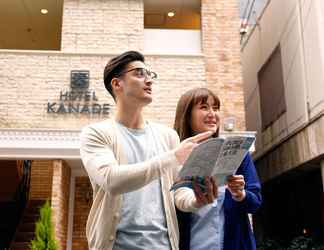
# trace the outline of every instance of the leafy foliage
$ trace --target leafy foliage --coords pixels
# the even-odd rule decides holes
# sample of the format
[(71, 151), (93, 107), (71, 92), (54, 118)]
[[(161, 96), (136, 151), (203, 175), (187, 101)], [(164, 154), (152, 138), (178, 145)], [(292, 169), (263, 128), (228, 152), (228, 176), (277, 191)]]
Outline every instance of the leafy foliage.
[(260, 250), (324, 250), (324, 246), (322, 243), (321, 245), (312, 239), (312, 238), (304, 236), (299, 236), (295, 238), (287, 245), (280, 242), (270, 239), (265, 240), (259, 244), (257, 249)]
[(40, 217), (36, 225), (35, 237), (31, 242), (31, 250), (57, 250), (58, 248), (57, 244), (56, 240), (55, 242), (53, 225), (51, 219), (51, 209), (50, 205), (48, 201), (46, 201), (46, 203), (41, 207), (40, 212)]
[(282, 248), (280, 243), (275, 240), (269, 239), (267, 239), (263, 241), (259, 244), (258, 245), (257, 250), (275, 250), (273, 249), (280, 250), (284, 250), (284, 248)]

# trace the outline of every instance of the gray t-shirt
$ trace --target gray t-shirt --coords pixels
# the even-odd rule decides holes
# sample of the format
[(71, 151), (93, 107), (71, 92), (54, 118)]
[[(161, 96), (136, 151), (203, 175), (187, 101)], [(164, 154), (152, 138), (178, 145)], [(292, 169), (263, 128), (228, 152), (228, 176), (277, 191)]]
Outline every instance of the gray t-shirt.
[[(141, 250), (145, 249), (150, 250), (155, 249), (170, 250), (171, 246), (169, 241), (165, 216), (161, 187), (161, 181), (160, 178), (153, 181), (139, 190), (123, 194), (123, 205), (121, 211), (121, 219), (117, 227), (117, 233), (114, 245), (112, 250)], [(127, 158), (129, 164), (145, 161), (164, 151), (163, 150), (158, 140), (154, 135), (149, 123), (146, 123), (144, 129), (131, 129), (126, 127), (121, 124), (117, 123), (119, 131), (122, 135), (122, 142), (123, 150)]]

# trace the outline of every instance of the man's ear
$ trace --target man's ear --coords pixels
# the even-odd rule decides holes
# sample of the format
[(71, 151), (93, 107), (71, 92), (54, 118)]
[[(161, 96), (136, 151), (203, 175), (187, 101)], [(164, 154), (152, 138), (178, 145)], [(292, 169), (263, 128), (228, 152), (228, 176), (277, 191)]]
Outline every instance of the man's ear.
[(113, 78), (111, 81), (111, 84), (114, 91), (116, 91), (120, 90), (121, 86), (121, 80), (117, 78)]

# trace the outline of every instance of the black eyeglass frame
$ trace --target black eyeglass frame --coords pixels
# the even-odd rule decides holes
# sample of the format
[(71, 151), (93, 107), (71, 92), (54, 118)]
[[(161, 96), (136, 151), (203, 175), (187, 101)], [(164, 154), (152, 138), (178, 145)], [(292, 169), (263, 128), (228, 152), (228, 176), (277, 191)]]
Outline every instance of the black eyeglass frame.
[(137, 67), (130, 69), (126, 71), (122, 71), (122, 72), (116, 75), (116, 77), (119, 77), (127, 73), (140, 69), (145, 71), (146, 72), (145, 77), (145, 78), (149, 77), (153, 80), (157, 79), (158, 76), (157, 73), (156, 73), (145, 68), (140, 67)]

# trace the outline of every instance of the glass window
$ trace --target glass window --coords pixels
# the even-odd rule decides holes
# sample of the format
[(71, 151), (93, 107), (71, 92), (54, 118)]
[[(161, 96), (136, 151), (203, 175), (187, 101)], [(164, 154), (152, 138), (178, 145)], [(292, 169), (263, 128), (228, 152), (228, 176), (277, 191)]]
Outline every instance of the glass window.
[(258, 73), (258, 78), (260, 94), (261, 111), (262, 123), (262, 129), (264, 130), (268, 127), (280, 117), (286, 110), (286, 105), (283, 74), (282, 68), (281, 53), (280, 45), (278, 45), (267, 61), (262, 67)]

